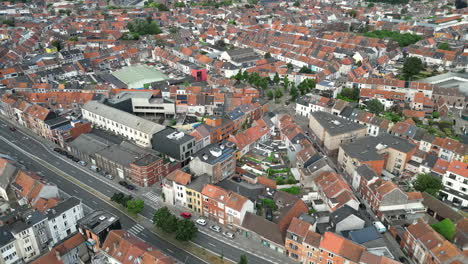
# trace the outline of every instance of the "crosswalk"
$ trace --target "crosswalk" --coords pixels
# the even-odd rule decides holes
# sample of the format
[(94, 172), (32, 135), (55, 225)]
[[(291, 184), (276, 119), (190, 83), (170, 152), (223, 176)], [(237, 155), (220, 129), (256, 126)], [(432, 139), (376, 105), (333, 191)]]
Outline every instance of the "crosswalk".
[(162, 203), (162, 198), (153, 192), (151, 191), (144, 194), (143, 195), (143, 196), (150, 200), (158, 209)]
[(144, 227), (139, 224), (137, 224), (133, 226), (127, 231), (136, 236), (137, 235), (144, 230)]

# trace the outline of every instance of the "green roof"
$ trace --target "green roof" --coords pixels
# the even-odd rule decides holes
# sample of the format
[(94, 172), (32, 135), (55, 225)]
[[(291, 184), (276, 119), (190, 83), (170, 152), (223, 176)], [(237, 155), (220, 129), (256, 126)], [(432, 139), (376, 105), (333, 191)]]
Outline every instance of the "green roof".
[(129, 66), (121, 69), (112, 73), (115, 77), (124, 83), (128, 85), (128, 88), (143, 88), (145, 84), (169, 79), (169, 77), (163, 73), (149, 66), (143, 65), (137, 65), (135, 66)]

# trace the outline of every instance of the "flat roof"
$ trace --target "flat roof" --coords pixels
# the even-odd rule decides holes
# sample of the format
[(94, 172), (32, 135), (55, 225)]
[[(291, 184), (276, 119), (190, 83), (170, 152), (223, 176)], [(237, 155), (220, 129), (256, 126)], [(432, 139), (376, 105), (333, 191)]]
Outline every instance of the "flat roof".
[(112, 73), (117, 79), (124, 83), (130, 88), (143, 88), (145, 84), (156, 82), (169, 79), (169, 77), (163, 73), (153, 68), (146, 65), (136, 65), (132, 66), (125, 67)]

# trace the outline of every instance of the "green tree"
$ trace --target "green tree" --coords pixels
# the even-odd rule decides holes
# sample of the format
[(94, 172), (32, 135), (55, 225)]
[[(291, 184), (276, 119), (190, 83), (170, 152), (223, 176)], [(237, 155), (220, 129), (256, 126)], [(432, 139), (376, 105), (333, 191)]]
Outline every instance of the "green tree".
[(452, 221), (448, 218), (445, 218), (445, 219), (439, 222), (432, 225), (431, 226), (433, 229), (443, 236), (448, 240), (451, 241), (455, 234), (456, 230), (455, 226)]
[(443, 43), (439, 43), (437, 47), (439, 48), (437, 49), (447, 50), (451, 50), (449, 44), (446, 42), (441, 42)]
[(402, 70), (405, 77), (408, 80), (412, 77), (420, 73), (420, 72), (423, 68), (423, 64), (421, 60), (419, 58), (415, 57), (408, 57), (407, 59), (406, 57)]
[(157, 227), (164, 231), (164, 232), (171, 233), (175, 232), (177, 229), (178, 223), (179, 221), (176, 216), (175, 216), (171, 213), (167, 207), (163, 207), (163, 208), (158, 209), (155, 213), (153, 217), (153, 221), (156, 227)]
[(240, 259), (238, 263), (239, 264), (248, 264), (247, 258), (246, 255), (242, 254), (240, 257)]
[(59, 52), (62, 48), (62, 43), (58, 40), (53, 40), (51, 44), (52, 46), (56, 47)]
[(439, 191), (442, 187), (442, 183), (440, 179), (433, 177), (429, 174), (419, 174), (413, 185), (416, 190), (422, 192), (426, 192), (434, 196), (436, 196)]
[(186, 241), (191, 240), (195, 238), (198, 231), (198, 230), (193, 221), (187, 220), (189, 219), (186, 219), (179, 221), (177, 226), (176, 233), (176, 239), (182, 241)]
[(303, 66), (299, 71), (299, 73), (311, 74), (315, 73), (313, 71), (306, 66)]
[(355, 10), (350, 10), (349, 12), (348, 10), (348, 15), (351, 17), (355, 18), (357, 15), (357, 11)]
[(282, 91), (278, 88), (276, 88), (275, 91), (275, 98), (277, 99), (282, 97), (283, 95)]
[(298, 95), (298, 90), (294, 84), (291, 87), (290, 92), (289, 90), (290, 97), (291, 95), (291, 100), (294, 101), (297, 99)]
[(288, 90), (290, 83), (288, 76), (287, 74), (283, 79), (283, 87), (285, 91), (289, 91)]
[(439, 118), (440, 115), (439, 112), (436, 111), (432, 113), (432, 117), (435, 119)]
[(176, 2), (174, 6), (176, 8), (184, 8), (185, 6), (186, 5), (182, 2)]
[(269, 100), (272, 100), (274, 96), (274, 94), (272, 90), (268, 90), (267, 95)]
[(273, 78), (273, 82), (277, 85), (278, 85), (280, 81), (281, 81), (278, 73), (276, 72)]
[(271, 54), (272, 53), (269, 52), (265, 53), (264, 58), (266, 59), (270, 59), (271, 58)]
[(124, 194), (121, 192), (117, 193), (114, 193), (111, 198), (111, 201), (115, 202), (119, 204), (122, 204), (123, 199), (124, 201), (125, 194)]
[(286, 65), (289, 70), (292, 70), (293, 68), (293, 67), (292, 63), (288, 62), (290, 63), (286, 63), (288, 64)]
[(369, 3), (368, 6), (368, 8), (373, 8), (374, 7), (374, 3)]
[(373, 99), (366, 102), (367, 109), (370, 110), (368, 111), (376, 115), (380, 115), (380, 113), (384, 112), (384, 105), (377, 99)]
[(74, 42), (78, 41), (78, 37), (76, 36), (72, 36), (74, 37), (71, 37), (67, 40)]
[(300, 2), (296, 0), (293, 4), (294, 7), (299, 7), (300, 6)]
[(137, 214), (141, 212), (144, 208), (144, 201), (140, 199), (135, 199), (127, 202), (127, 208), (128, 212), (129, 212), (136, 215)]
[(9, 20), (5, 19), (6, 20), (2, 20), (2, 24), (9, 25), (7, 26), (14, 27), (15, 25), (15, 24), (13, 20)]

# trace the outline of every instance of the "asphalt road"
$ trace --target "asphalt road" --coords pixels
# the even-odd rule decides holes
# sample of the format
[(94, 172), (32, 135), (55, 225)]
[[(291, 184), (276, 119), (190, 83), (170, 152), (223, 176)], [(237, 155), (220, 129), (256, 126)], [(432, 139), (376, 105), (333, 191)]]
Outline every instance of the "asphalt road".
[[(131, 229), (135, 231), (136, 235), (140, 238), (160, 249), (167, 254), (185, 263), (207, 263), (190, 253), (179, 248), (167, 241), (157, 236), (130, 218), (107, 202), (85, 189), (64, 177), (61, 175), (67, 175), (72, 177), (95, 190), (99, 191), (103, 195), (109, 197), (116, 192), (122, 192), (135, 195), (122, 187), (109, 184), (108, 180), (103, 177), (93, 175), (87, 168), (81, 167), (75, 163), (54, 152), (50, 146), (46, 146), (33, 139), (22, 132), (18, 130), (14, 132), (10, 131), (6, 122), (0, 119), (0, 152), (8, 155), (12, 157), (29, 170), (37, 173), (56, 185), (67, 194), (75, 196), (79, 198), (88, 206), (93, 209), (104, 209), (118, 216), (121, 220), (123, 229), (127, 230)], [(217, 240), (204, 233), (199, 232), (194, 242), (206, 249), (233, 261), (237, 262), (241, 254), (245, 254), (249, 262), (253, 264), (272, 263), (263, 258), (244, 251), (223, 241)], [(151, 219), (155, 209), (147, 204), (141, 215), (149, 219)]]

